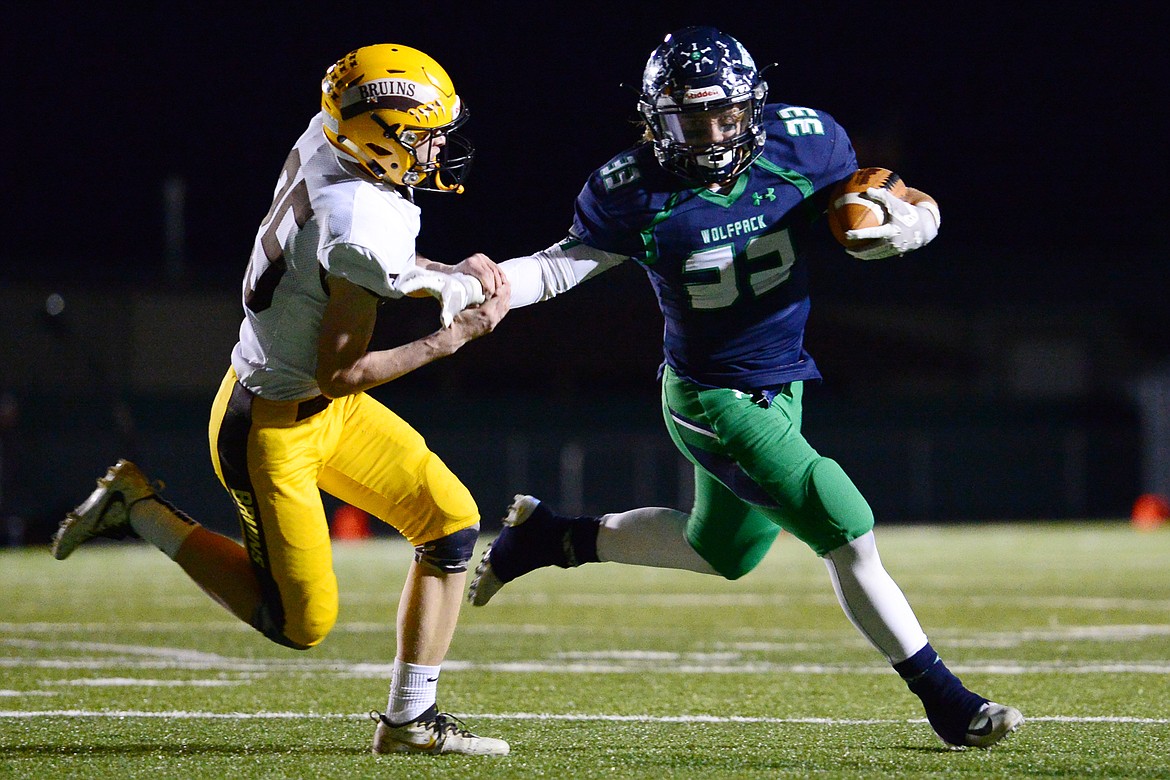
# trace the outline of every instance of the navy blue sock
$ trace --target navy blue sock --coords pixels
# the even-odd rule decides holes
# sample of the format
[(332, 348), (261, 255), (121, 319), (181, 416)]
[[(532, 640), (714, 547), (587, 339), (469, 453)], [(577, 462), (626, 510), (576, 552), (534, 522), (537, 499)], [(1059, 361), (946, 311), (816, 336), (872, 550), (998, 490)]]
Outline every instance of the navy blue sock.
[(566, 568), (573, 567), (590, 562), (599, 562), (599, 557), (597, 551), (597, 539), (600, 527), (600, 522), (598, 518), (590, 516), (567, 518), (570, 528), (566, 541)]
[(894, 668), (906, 682), (911, 691), (921, 699), (930, 725), (944, 741), (954, 745), (962, 745), (971, 720), (987, 700), (966, 689), (959, 678), (947, 668), (928, 642), (922, 649), (905, 661), (894, 664)]
[(501, 581), (506, 582), (541, 567), (554, 566), (565, 568), (575, 567), (585, 563), (599, 561), (597, 550), (597, 538), (601, 520), (591, 516), (570, 517), (555, 514), (541, 502), (526, 522), (514, 527), (505, 527), (492, 546), (491, 559), (494, 571)]

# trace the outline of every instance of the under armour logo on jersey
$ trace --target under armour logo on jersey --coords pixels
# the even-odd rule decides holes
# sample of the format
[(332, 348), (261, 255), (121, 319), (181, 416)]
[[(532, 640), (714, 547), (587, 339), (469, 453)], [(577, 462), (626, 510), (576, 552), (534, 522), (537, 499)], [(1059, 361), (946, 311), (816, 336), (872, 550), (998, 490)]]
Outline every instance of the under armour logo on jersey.
[(753, 204), (756, 206), (760, 206), (765, 199), (769, 201), (776, 201), (775, 188), (769, 187), (763, 194), (756, 192), (752, 193)]

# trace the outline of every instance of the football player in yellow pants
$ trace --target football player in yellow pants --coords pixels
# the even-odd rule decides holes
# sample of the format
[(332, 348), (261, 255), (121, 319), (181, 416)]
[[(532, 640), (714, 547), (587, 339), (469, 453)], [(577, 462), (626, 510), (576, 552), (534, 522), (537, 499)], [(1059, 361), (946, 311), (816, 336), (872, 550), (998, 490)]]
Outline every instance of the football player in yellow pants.
[[(244, 319), (228, 370), (213, 405), (209, 431), (213, 467), (237, 508), (244, 544), (209, 531), (167, 502), (134, 464), (122, 459), (99, 481), (97, 489), (65, 519), (54, 541), (53, 554), (61, 560), (94, 536), (139, 536), (158, 546), (213, 598), (275, 642), (301, 650), (322, 642), (338, 617), (338, 592), (321, 489), (370, 513), (400, 531), (415, 548), (397, 614), (397, 650), (386, 711), (377, 712), (373, 751), (503, 755), (509, 751), (506, 741), (472, 734), (437, 709), (437, 679), (457, 622), (467, 566), (479, 531), (479, 512), (471, 495), (413, 428), (365, 392), (445, 356), (494, 329), (509, 308), (510, 292), (506, 278), (486, 256), (474, 255), (453, 267), (429, 261), (414, 252), (420, 221), (414, 190), (461, 192), (473, 149), (455, 132), (468, 113), (442, 66), (420, 51), (392, 43), (358, 48), (329, 68), (322, 85), (322, 107), (292, 149), (278, 181), (272, 207), (257, 233), (244, 284)], [(442, 302), (440, 330), (392, 349), (368, 351), (380, 302), (428, 293)]]

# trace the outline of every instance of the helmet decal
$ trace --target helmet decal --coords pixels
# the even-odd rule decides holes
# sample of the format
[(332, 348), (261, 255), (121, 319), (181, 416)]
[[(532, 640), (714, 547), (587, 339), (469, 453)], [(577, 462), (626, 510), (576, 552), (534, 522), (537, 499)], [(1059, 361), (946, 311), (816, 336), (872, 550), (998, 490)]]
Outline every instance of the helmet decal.
[(695, 75), (703, 72), (703, 66), (714, 64), (714, 60), (709, 56), (713, 47), (710, 46), (700, 49), (698, 43), (692, 43), (689, 51), (683, 51), (679, 52), (679, 64), (682, 70), (693, 66)]
[(429, 110), (438, 112), (439, 94), (433, 87), (406, 79), (396, 78), (383, 78), (369, 81), (354, 85), (343, 93), (340, 101), (342, 119), (347, 119), (366, 111), (383, 108), (395, 111), (407, 112), (429, 104), (437, 107)]
[(324, 134), (339, 157), (356, 164), (371, 177), (394, 185), (449, 192), (461, 192), (475, 152), (470, 142), (455, 131), (470, 115), (444, 69), (422, 51), (398, 44), (381, 44), (355, 49), (328, 69), (320, 87)]

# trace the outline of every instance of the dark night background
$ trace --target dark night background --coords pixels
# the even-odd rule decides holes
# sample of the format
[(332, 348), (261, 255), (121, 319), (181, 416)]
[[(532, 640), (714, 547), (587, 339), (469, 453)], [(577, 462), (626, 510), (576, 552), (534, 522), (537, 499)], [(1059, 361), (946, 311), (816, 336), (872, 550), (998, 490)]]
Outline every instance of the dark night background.
[[(154, 4), (153, 8), (102, 9), (99, 4), (28, 4), (5, 11), (5, 55), (11, 80), (4, 126), (4, 276), (149, 280), (159, 270), (162, 245), (161, 187), (169, 176), (183, 176), (188, 186), (187, 245), (191, 282), (235, 285), (287, 150), (317, 107), (319, 77), (331, 62), (354, 46), (387, 40), (415, 45), (445, 64), (474, 113), (467, 131), (479, 148), (469, 190), (464, 197), (425, 196), (422, 250), (452, 260), (477, 249), (500, 259), (551, 244), (567, 226), (573, 198), (588, 172), (635, 138), (633, 94), (618, 85), (637, 82), (645, 57), (667, 31), (689, 23), (715, 23), (742, 40), (760, 64), (777, 63), (768, 76), (772, 98), (819, 108), (836, 116), (854, 136), (862, 163), (895, 168), (942, 203), (945, 224), (939, 244), (906, 265), (931, 278), (930, 294), (1045, 299), (1067, 295), (1137, 297), (1165, 289), (1163, 219), (1154, 194), (1166, 175), (1165, 137), (1155, 125), (1160, 92), (1156, 62), (1165, 59), (1160, 26), (1115, 4), (1061, 12), (1051, 3), (773, 3), (446, 3)], [(874, 293), (866, 273), (826, 283), (846, 295)], [(937, 263), (944, 250), (979, 253), (978, 265)]]
[[(424, 50), (445, 66), (473, 114), (466, 131), (478, 150), (466, 195), (422, 194), (421, 253), (451, 263), (476, 250), (499, 260), (544, 248), (565, 234), (575, 196), (589, 172), (636, 139), (634, 95), (646, 57), (668, 31), (690, 24), (714, 24), (740, 39), (767, 73), (771, 99), (828, 111), (851, 133), (861, 164), (890, 167), (941, 202), (943, 229), (932, 246), (903, 259), (861, 264), (825, 240), (812, 265), (814, 306), (807, 343), (827, 377), (817, 397), (836, 404), (837, 422), (864, 419), (877, 390), (900, 385), (901, 396), (967, 398), (973, 387), (996, 402), (996, 336), (979, 324), (1053, 312), (1049, 329), (1080, 333), (1095, 367), (1077, 395), (1058, 398), (1058, 416), (1133, 420), (1115, 406), (1132, 374), (1170, 361), (1165, 297), (1170, 285), (1161, 194), (1167, 174), (1163, 103), (1166, 26), (1127, 4), (774, 2), (514, 3), (503, 2), (317, 3), (22, 4), (4, 11), (2, 53), (9, 78), (3, 125), (3, 245), (0, 249), (0, 288), (100, 292), (115, 313), (133, 291), (213, 292), (234, 299), (258, 221), (265, 215), (286, 152), (319, 106), (319, 80), (330, 63), (358, 45), (397, 41)], [(642, 274), (630, 263), (556, 301), (512, 313), (493, 336), (388, 388), (391, 394), (533, 394), (564, 416), (582, 419), (576, 400), (621, 393), (647, 400), (651, 427), (662, 322)], [(164, 227), (163, 183), (177, 179), (187, 186), (182, 254), (168, 256)], [(886, 312), (927, 311), (907, 333), (905, 323), (875, 332)], [(1133, 475), (1106, 500), (1106, 511), (1124, 510), (1138, 479)], [(1101, 315), (1121, 333), (1102, 348), (1090, 339)], [(930, 345), (946, 329), (966, 329), (945, 348)], [(1125, 369), (1099, 357), (1123, 343)], [(1137, 446), (1128, 438), (1122, 467), (1132, 471)], [(193, 428), (205, 425), (205, 399), (200, 398)], [(1114, 406), (1100, 410), (1102, 381)], [(996, 483), (978, 495), (1013, 489)], [(1049, 510), (1011, 504), (1035, 516)], [(882, 461), (881, 450), (855, 458)], [(433, 327), (431, 309), (416, 319)], [(6, 371), (0, 385), (20, 383)]]

